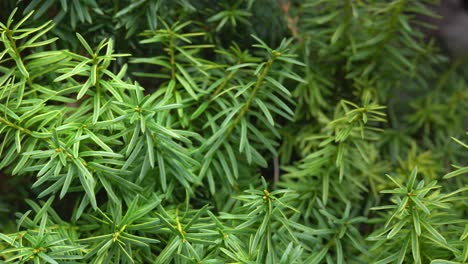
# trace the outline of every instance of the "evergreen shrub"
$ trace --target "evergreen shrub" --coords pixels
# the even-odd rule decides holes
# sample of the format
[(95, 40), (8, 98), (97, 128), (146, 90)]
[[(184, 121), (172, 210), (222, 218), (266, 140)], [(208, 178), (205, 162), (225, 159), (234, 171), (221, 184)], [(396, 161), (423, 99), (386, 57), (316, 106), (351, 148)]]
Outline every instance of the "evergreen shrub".
[(0, 261), (8, 263), (455, 263), (468, 263), (467, 180), (467, 143), (468, 75), (465, 58), (449, 58), (431, 33), (438, 18), (429, 0), (256, 0), (119, 0), (107, 1), (85, 0), (0, 1), (0, 182)]

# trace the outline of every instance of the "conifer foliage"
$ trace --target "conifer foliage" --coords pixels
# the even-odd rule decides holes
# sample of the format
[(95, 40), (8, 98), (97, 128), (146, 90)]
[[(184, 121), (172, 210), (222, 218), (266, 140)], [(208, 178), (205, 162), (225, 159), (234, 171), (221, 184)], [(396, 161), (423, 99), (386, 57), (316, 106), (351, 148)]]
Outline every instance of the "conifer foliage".
[(10, 263), (428, 263), (468, 263), (467, 144), (468, 75), (465, 58), (449, 58), (430, 33), (437, 18), (430, 0), (355, 1), (351, 0), (218, 0), (126, 0), (106, 1), (84, 0), (44, 0), (22, 1), (7, 0), (0, 3), (0, 252), (0, 261)]

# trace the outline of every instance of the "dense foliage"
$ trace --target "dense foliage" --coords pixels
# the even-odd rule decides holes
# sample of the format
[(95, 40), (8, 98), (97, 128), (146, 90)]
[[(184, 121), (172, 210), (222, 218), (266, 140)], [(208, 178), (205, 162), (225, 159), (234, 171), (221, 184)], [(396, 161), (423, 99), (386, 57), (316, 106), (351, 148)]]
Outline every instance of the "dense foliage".
[(464, 58), (449, 58), (431, 34), (431, 21), (438, 20), (428, 0), (359, 1), (351, 0), (219, 0), (122, 0), (106, 1), (84, 0), (44, 0), (22, 1), (0, 1), (0, 73), (0, 261), (16, 263), (425, 263), (464, 263), (468, 262), (467, 179), (467, 136), (466, 131), (468, 98), (466, 62)]

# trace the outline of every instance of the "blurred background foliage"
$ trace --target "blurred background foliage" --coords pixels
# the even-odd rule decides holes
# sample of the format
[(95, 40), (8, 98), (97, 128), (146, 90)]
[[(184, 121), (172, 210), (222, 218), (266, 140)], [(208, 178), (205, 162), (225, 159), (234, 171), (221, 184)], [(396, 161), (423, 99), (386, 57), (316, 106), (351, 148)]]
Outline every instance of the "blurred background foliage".
[(0, 1), (1, 34), (0, 71), (0, 216), (0, 261), (24, 263), (185, 263), (464, 263), (468, 262), (467, 181), (467, 63), (463, 35), (454, 31), (468, 14), (462, 1), (350, 0), (107, 0), (43, 0), (21, 1)]

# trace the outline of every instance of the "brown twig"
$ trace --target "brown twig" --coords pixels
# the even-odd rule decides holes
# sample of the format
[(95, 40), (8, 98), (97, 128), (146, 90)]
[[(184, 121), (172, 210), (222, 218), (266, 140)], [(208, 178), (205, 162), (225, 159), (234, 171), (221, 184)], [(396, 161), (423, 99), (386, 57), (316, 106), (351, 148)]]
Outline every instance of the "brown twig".
[(294, 38), (298, 39), (300, 42), (302, 39), (297, 28), (297, 24), (298, 18), (296, 17), (291, 17), (290, 12), (289, 14), (289, 9), (291, 5), (291, 0), (277, 0), (277, 2), (281, 9), (286, 19), (288, 28), (291, 32)]

